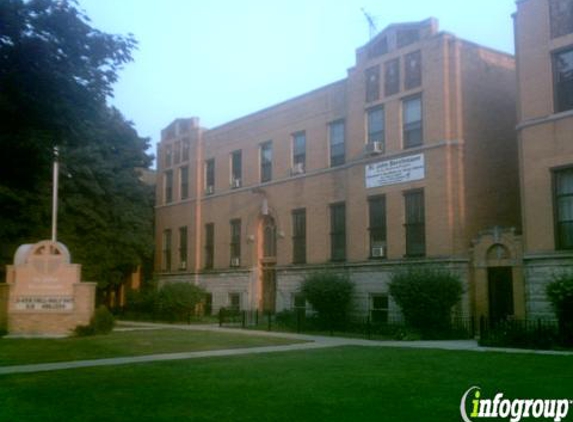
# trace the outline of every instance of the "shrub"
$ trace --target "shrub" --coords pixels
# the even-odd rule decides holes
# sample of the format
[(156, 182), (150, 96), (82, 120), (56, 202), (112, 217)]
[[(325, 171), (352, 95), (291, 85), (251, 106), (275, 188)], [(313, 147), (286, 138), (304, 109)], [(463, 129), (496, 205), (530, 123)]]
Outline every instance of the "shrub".
[(324, 327), (329, 329), (340, 328), (346, 321), (350, 308), (351, 300), (354, 289), (354, 285), (346, 275), (329, 272), (317, 272), (308, 275), (301, 284), (301, 292), (312, 306), (317, 313), (319, 321)]
[(192, 284), (179, 282), (177, 283), (170, 283), (166, 284), (158, 290), (155, 306), (158, 315), (162, 318), (173, 321), (180, 320), (178, 321), (188, 320), (195, 312), (196, 306), (202, 301), (205, 296), (205, 291), (200, 287)]
[(101, 334), (106, 334), (110, 333), (113, 329), (115, 325), (115, 321), (114, 317), (109, 310), (105, 306), (101, 305), (95, 310), (94, 314), (91, 319), (89, 325), (79, 326), (75, 327), (74, 333), (78, 336), (85, 336)]
[(459, 276), (453, 274), (448, 271), (432, 267), (409, 267), (392, 274), (389, 289), (391, 296), (401, 309), (407, 324), (420, 332), (423, 338), (441, 338), (448, 335), (451, 329), (451, 308), (460, 301), (462, 293), (462, 285)]
[(573, 345), (573, 272), (569, 271), (553, 275), (551, 284), (547, 284), (546, 293), (551, 303), (559, 322), (559, 330), (562, 342), (566, 345)]

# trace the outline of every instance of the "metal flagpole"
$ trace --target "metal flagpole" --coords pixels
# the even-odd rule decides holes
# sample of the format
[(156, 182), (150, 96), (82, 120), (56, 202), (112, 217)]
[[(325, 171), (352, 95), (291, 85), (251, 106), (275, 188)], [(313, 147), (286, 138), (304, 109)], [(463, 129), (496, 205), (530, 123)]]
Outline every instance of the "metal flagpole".
[(58, 199), (58, 183), (59, 173), (58, 150), (56, 146), (54, 149), (53, 180), (52, 211), (52, 236), (51, 238), (52, 242), (56, 242), (57, 238), (57, 221)]

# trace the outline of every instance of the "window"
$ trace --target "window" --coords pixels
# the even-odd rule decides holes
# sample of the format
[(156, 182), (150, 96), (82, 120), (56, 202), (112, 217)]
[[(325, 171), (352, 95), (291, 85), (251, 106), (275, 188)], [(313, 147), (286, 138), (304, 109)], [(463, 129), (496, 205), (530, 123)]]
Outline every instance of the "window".
[(560, 112), (573, 109), (573, 49), (558, 52), (553, 55), (554, 79), (555, 112)]
[(182, 141), (182, 161), (188, 161), (190, 157), (190, 142), (189, 138), (184, 138)]
[(370, 318), (371, 322), (376, 323), (388, 323), (388, 319), (389, 301), (388, 295), (382, 294), (372, 294), (370, 297)]
[(205, 269), (212, 269), (214, 265), (214, 223), (209, 223), (205, 225)]
[(365, 71), (366, 87), (366, 102), (376, 101), (379, 99), (380, 89), (380, 70), (379, 66), (375, 66), (370, 68)]
[(405, 57), (405, 89), (407, 90), (415, 88), (420, 86), (422, 81), (421, 56), (421, 51), (417, 51), (407, 54)]
[(306, 301), (305, 296), (301, 293), (293, 293), (291, 297), (292, 309), (295, 310), (300, 310), (304, 311), (306, 308)]
[(386, 37), (384, 37), (377, 41), (368, 48), (368, 53), (367, 51), (368, 58), (372, 58), (380, 56), (387, 53), (388, 51), (388, 41)]
[(343, 120), (340, 120), (329, 124), (329, 129), (330, 153), (330, 163), (331, 167), (341, 165), (345, 163), (345, 124)]
[(376, 142), (381, 143), (384, 147), (385, 137), (385, 116), (383, 107), (377, 107), (367, 111), (367, 116), (368, 136), (367, 140), (369, 144)]
[(293, 154), (292, 158), (293, 166), (293, 174), (300, 174), (305, 172), (306, 160), (306, 136), (305, 132), (300, 132), (293, 134), (292, 141), (293, 142), (292, 147)]
[(425, 217), (424, 194), (423, 189), (404, 193), (405, 203), (405, 212), (406, 248), (406, 256), (425, 256)]
[(171, 167), (172, 165), (172, 160), (173, 156), (172, 151), (172, 146), (171, 144), (165, 146), (165, 167)]
[(550, 0), (550, 10), (551, 32), (551, 37), (554, 38), (573, 33), (573, 2), (570, 0)]
[(410, 148), (422, 145), (423, 141), (422, 109), (421, 95), (403, 100), (403, 108), (402, 112), (403, 124), (403, 138), (404, 148)]
[(187, 226), (179, 227), (179, 270), (187, 270), (188, 241), (188, 233)]
[(297, 264), (301, 264), (306, 262), (306, 209), (297, 209), (292, 212), (293, 232), (293, 263)]
[(165, 203), (171, 203), (173, 200), (173, 172), (174, 171), (170, 170), (165, 172), (164, 187), (164, 193)]
[(163, 259), (162, 261), (163, 265), (162, 269), (166, 272), (171, 272), (171, 252), (172, 244), (171, 246), (172, 238), (172, 232), (169, 228), (163, 231)]
[(179, 164), (181, 160), (181, 143), (179, 142), (175, 142), (174, 145), (174, 159), (173, 157), (174, 164)]
[(399, 64), (399, 58), (386, 62), (384, 66), (385, 68), (385, 79), (384, 83), (385, 91), (385, 96), (389, 96), (395, 94), (399, 92), (400, 81)]
[(406, 30), (401, 30), (397, 31), (397, 47), (399, 48), (404, 47), (418, 41), (420, 37), (419, 30), (415, 29), (410, 29)]
[(261, 183), (267, 182), (272, 180), (272, 141), (268, 141), (260, 145), (260, 177)]
[(214, 193), (215, 181), (215, 162), (214, 158), (206, 161), (205, 164), (205, 194), (209, 195)]
[(370, 258), (386, 258), (386, 202), (384, 196), (376, 196), (368, 199), (369, 209), (369, 221), (370, 243)]
[(276, 225), (274, 220), (271, 216), (266, 216), (263, 225), (263, 257), (267, 258), (271, 258), (276, 257)]
[(236, 150), (231, 155), (231, 188), (239, 188), (242, 184), (242, 150)]
[(229, 293), (229, 310), (236, 312), (239, 312), (241, 309), (241, 294), (239, 293)]
[(230, 222), (231, 235), (230, 252), (230, 267), (236, 267), (240, 266), (241, 250), (241, 219), (235, 219)]
[(183, 166), (182, 168), (181, 166), (179, 173), (180, 177), (180, 194), (181, 200), (187, 199), (189, 196), (189, 173), (188, 166)]
[(341, 261), (346, 259), (346, 228), (345, 203), (339, 203), (330, 206), (331, 222), (331, 261)]
[(554, 172), (554, 190), (555, 228), (556, 248), (560, 250), (567, 249), (573, 249), (573, 168), (566, 169)]

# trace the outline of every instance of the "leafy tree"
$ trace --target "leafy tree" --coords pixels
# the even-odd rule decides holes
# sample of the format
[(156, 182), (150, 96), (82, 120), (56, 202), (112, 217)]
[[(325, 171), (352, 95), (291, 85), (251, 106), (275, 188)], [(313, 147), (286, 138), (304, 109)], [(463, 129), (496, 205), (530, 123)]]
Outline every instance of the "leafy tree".
[(418, 330), (423, 337), (428, 338), (440, 337), (447, 334), (451, 326), (451, 308), (460, 301), (463, 290), (459, 276), (442, 269), (431, 267), (407, 267), (392, 274), (389, 289), (391, 296), (401, 309), (407, 323), (413, 328)]
[(304, 280), (301, 285), (301, 292), (316, 311), (323, 325), (330, 329), (338, 328), (342, 326), (346, 321), (350, 308), (354, 285), (346, 275), (324, 271), (309, 274)]
[(59, 223), (59, 239), (68, 244), (75, 262), (82, 263), (84, 279), (96, 280), (102, 289), (116, 285), (140, 263), (151, 257), (153, 192), (139, 180), (136, 168), (148, 168), (152, 158), (145, 153), (149, 141), (139, 137), (131, 124), (116, 110), (107, 105), (120, 69), (131, 60), (136, 43), (132, 35), (121, 36), (104, 33), (92, 27), (88, 17), (78, 10), (76, 0), (1, 0), (0, 5), (0, 113), (2, 120), (0, 127), (0, 147), (5, 158), (0, 170), (0, 245), (1, 270), (11, 261), (18, 244), (35, 242), (49, 236), (50, 229), (51, 169), (53, 147), (59, 147), (62, 165)]
[(546, 293), (551, 303), (559, 322), (559, 329), (562, 342), (569, 346), (573, 345), (573, 271), (567, 271), (553, 275), (552, 280), (546, 287)]
[(178, 282), (176, 283), (170, 283), (166, 284), (160, 288), (157, 295), (155, 304), (158, 315), (163, 319), (175, 321), (181, 321), (188, 320), (195, 312), (195, 307), (205, 298), (205, 290), (198, 286), (188, 283)]

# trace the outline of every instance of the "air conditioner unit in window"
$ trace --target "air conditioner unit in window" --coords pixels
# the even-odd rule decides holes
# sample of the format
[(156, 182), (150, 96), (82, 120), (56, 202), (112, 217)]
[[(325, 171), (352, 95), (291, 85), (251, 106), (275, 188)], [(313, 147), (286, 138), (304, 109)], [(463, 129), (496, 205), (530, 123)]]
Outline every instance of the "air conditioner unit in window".
[(208, 186), (207, 186), (205, 191), (207, 195), (213, 194), (214, 192), (214, 186), (210, 185)]
[(373, 247), (371, 251), (371, 256), (375, 258), (381, 258), (385, 257), (385, 248), (383, 247)]
[(239, 178), (237, 178), (232, 180), (232, 188), (237, 188), (241, 187), (241, 179)]
[(231, 259), (231, 266), (234, 267), (239, 267), (240, 265), (240, 258), (236, 257), (235, 257)]
[(372, 155), (376, 154), (380, 154), (384, 152), (384, 146), (382, 142), (376, 141), (374, 142), (370, 142), (366, 144), (365, 148), (365, 152)]
[(291, 174), (294, 175), (303, 174), (305, 171), (304, 164), (302, 163), (296, 163), (292, 168), (291, 170)]

